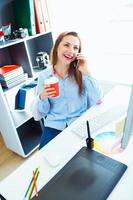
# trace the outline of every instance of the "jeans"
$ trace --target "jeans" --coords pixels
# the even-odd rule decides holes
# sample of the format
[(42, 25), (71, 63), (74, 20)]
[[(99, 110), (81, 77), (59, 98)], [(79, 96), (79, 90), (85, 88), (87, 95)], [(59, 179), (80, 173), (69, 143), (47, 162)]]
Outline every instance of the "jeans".
[(52, 128), (48, 127), (44, 127), (44, 130), (41, 137), (39, 149), (40, 149), (44, 146), (54, 138), (62, 131), (60, 130), (59, 130)]

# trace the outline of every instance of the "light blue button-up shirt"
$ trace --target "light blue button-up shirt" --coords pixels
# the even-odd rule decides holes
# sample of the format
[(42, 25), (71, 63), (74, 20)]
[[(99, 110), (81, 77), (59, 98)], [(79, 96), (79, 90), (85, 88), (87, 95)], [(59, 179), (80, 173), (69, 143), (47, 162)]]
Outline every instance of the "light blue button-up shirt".
[[(39, 76), (38, 81), (37, 89), (38, 101), (38, 111), (44, 118), (44, 125), (48, 127), (54, 128), (59, 130), (63, 130), (66, 126), (73, 122), (74, 120), (80, 116), (88, 109), (99, 102), (103, 96), (103, 93), (101, 88), (97, 80), (90, 76), (86, 75), (83, 76), (83, 91), (81, 97), (79, 94), (79, 90), (78, 86), (75, 81), (70, 77), (68, 75), (63, 79), (58, 76), (53, 72), (53, 68), (51, 67), (42, 71)], [(57, 76), (59, 80), (60, 96), (55, 98), (49, 98), (42, 100), (39, 99), (39, 94), (43, 91), (44, 87), (44, 82), (46, 78), (52, 77), (53, 76)]]

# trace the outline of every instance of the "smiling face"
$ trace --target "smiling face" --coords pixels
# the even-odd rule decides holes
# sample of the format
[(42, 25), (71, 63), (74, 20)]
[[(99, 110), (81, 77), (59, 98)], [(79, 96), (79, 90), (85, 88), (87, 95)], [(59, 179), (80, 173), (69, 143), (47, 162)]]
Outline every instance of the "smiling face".
[(63, 64), (64, 65), (68, 65), (74, 60), (75, 60), (76, 57), (79, 51), (80, 47), (80, 42), (78, 38), (79, 37), (76, 37), (72, 35), (68, 35), (64, 37), (63, 38), (58, 47), (57, 52), (58, 62)]

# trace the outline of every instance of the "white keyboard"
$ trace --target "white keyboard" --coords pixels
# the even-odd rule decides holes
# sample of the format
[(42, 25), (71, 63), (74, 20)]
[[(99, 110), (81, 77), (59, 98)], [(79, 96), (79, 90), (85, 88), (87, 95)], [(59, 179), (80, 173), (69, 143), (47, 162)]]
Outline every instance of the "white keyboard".
[[(118, 119), (126, 113), (127, 109), (123, 106), (116, 106), (118, 107), (114, 107), (104, 112), (99, 114), (92, 119), (90, 120), (89, 121), (90, 130), (91, 134), (92, 134), (99, 130), (108, 124)], [(81, 138), (86, 138), (87, 136), (87, 130), (86, 121), (82, 122), (84, 123), (81, 123), (72, 129), (71, 131), (77, 135)]]
[(104, 96), (105, 95), (108, 93), (118, 85), (116, 83), (104, 82), (106, 83), (101, 83), (101, 86), (104, 92)]

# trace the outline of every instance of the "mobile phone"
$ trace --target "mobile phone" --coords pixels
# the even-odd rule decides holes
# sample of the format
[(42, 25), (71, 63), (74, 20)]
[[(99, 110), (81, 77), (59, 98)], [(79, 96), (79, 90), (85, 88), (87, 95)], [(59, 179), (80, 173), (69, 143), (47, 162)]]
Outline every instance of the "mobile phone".
[(79, 60), (75, 59), (72, 63), (73, 67), (76, 69), (78, 68), (79, 64)]

